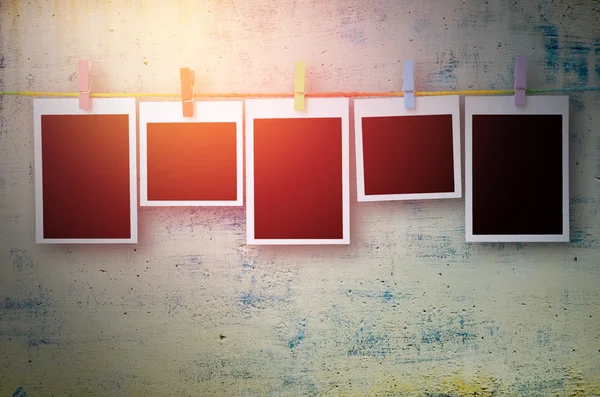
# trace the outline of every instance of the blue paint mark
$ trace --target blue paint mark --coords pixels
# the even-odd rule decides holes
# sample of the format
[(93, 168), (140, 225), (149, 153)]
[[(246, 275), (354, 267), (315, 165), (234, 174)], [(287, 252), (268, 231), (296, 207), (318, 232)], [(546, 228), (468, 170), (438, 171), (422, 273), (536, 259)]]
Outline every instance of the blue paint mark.
[(588, 84), (588, 55), (592, 49), (580, 43), (574, 43), (568, 46), (569, 53), (563, 62), (563, 66), (565, 74), (565, 80), (567, 85), (584, 86)]
[(33, 347), (38, 346), (51, 344), (51, 342), (49, 342), (44, 339), (40, 339), (34, 340), (35, 339), (30, 339), (28, 342), (29, 347)]
[(253, 268), (255, 267), (247, 263), (242, 263), (242, 268)]
[[(575, 196), (570, 200), (570, 205), (577, 205), (594, 203), (597, 201), (594, 199), (580, 194)], [(600, 154), (600, 141), (598, 149), (598, 150)]]
[(565, 383), (563, 379), (550, 379), (542, 381), (533, 381), (519, 385), (517, 394), (521, 396), (545, 396), (552, 395), (556, 396), (559, 395), (564, 394)]
[(383, 295), (383, 298), (388, 302), (392, 300), (393, 296), (393, 294), (388, 290), (386, 290)]
[(549, 346), (549, 335), (548, 330), (538, 330), (537, 333), (537, 344), (542, 347), (546, 347)]
[(264, 301), (264, 297), (254, 294), (254, 292), (248, 292), (241, 295), (239, 301), (242, 305), (247, 306), (254, 306), (258, 303)]
[(600, 39), (596, 41), (594, 53), (595, 53), (595, 70), (597, 82), (600, 83)]
[(300, 344), (300, 343), (305, 337), (305, 329), (307, 324), (307, 320), (306, 319), (298, 323), (299, 326), (297, 334), (293, 339), (289, 341), (289, 348), (292, 349)]
[(556, 75), (559, 69), (559, 36), (556, 27), (552, 25), (543, 25), (537, 27), (537, 30), (541, 31), (543, 36), (543, 43), (545, 50), (546, 56), (545, 58), (547, 74), (546, 79), (548, 83), (556, 83)]
[(423, 240), (423, 234), (418, 234), (417, 237), (418, 240)]
[(571, 243), (581, 248), (596, 248), (598, 240), (588, 233), (583, 230), (579, 229), (575, 230), (571, 233)]
[(356, 333), (354, 342), (348, 351), (348, 356), (365, 356), (376, 357), (382, 359), (390, 355), (391, 351), (390, 342), (389, 338), (387, 334), (377, 334), (371, 331), (366, 331), (363, 326)]
[(358, 290), (347, 290), (345, 289), (340, 291), (344, 295), (350, 295), (365, 298), (375, 299), (382, 300), (385, 302), (390, 302), (395, 299), (406, 299), (410, 298), (410, 294), (400, 293), (393, 293), (388, 290), (381, 292), (368, 291)]
[(23, 388), (21, 386), (17, 388), (13, 394), (13, 397), (29, 397), (29, 396)]
[(10, 248), (10, 257), (13, 264), (14, 268), (20, 270), (26, 267), (29, 268), (33, 268), (33, 261), (29, 251), (25, 250), (15, 249), (17, 248)]
[(367, 41), (363, 31), (364, 30), (355, 28), (356, 29), (351, 29), (341, 33), (340, 36), (342, 38), (353, 44), (358, 45), (362, 45), (366, 44)]
[(596, 167), (596, 178), (599, 179), (600, 179), (600, 138), (597, 142), (597, 146), (596, 151), (597, 149), (597, 155), (598, 161)]
[(428, 74), (425, 79), (426, 83), (449, 89), (456, 89), (456, 79), (455, 70), (457, 69), (459, 62), (452, 51), (445, 52), (443, 51), (437, 55), (436, 66), (437, 64), (437, 71), (433, 71)]
[(581, 98), (579, 94), (572, 94), (570, 97), (570, 101), (575, 112), (580, 112), (584, 110), (585, 110), (585, 103)]
[(469, 332), (460, 330), (447, 330), (436, 328), (426, 328), (422, 331), (421, 338), (422, 343), (436, 344), (453, 343), (459, 342), (464, 343), (475, 338), (475, 336)]
[(14, 299), (9, 297), (5, 297), (3, 303), (2, 308), (6, 310), (31, 310), (42, 304), (41, 302), (35, 299), (28, 299), (22, 300)]
[(500, 327), (494, 327), (496, 328), (491, 328), (490, 331), (490, 335), (492, 336), (499, 331)]
[(426, 13), (423, 17), (414, 19), (412, 28), (414, 32), (420, 35), (430, 32), (430, 31), (432, 24), (430, 16)]

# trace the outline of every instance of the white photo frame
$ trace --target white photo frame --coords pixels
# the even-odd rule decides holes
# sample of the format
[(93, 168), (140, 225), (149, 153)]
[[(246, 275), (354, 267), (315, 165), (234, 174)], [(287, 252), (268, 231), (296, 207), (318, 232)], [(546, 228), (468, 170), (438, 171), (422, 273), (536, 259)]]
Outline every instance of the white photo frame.
[[(140, 137), (140, 206), (146, 206), (243, 206), (243, 103), (239, 101), (229, 101), (213, 102), (195, 101), (194, 117), (183, 117), (181, 102), (143, 102), (139, 103)], [(236, 122), (236, 200), (148, 200), (148, 194), (147, 123), (201, 123), (204, 122)]]
[[(355, 143), (356, 149), (356, 169), (357, 191), (357, 202), (371, 202), (397, 200), (413, 200), (436, 199), (462, 198), (460, 123), (460, 104), (458, 95), (452, 96), (424, 97), (415, 97), (415, 109), (404, 109), (404, 97), (358, 99), (354, 100)], [(452, 115), (452, 123), (453, 163), (454, 187), (454, 192), (395, 194), (380, 194), (366, 195), (365, 190), (365, 183), (362, 118), (367, 117), (413, 116), (426, 116), (429, 115)]]
[[(495, 97), (465, 97), (465, 165), (466, 205), (466, 242), (569, 242), (569, 143), (568, 139), (569, 129), (569, 96), (527, 96), (526, 106), (515, 106), (514, 96), (499, 96)], [(562, 234), (539, 234), (505, 235), (473, 234), (473, 119), (473, 115), (562, 115)]]
[[(91, 110), (85, 110), (79, 109), (79, 98), (37, 98), (33, 100), (34, 120), (34, 150), (35, 172), (36, 243), (53, 244), (104, 244), (137, 243), (138, 238), (137, 215), (137, 196), (136, 135), (136, 102), (134, 98), (92, 98), (92, 105)], [(57, 239), (44, 237), (43, 190), (42, 149), (42, 119), (43, 115), (128, 115), (129, 141), (129, 177), (130, 183), (129, 187), (130, 205), (130, 238), (97, 238), (83, 239), (73, 238)]]
[[(350, 203), (349, 180), (349, 100), (345, 98), (305, 98), (306, 111), (294, 111), (294, 99), (250, 99), (245, 102), (246, 122), (246, 167), (247, 245), (309, 245), (350, 244)], [(305, 118), (341, 118), (342, 168), (342, 216), (343, 222), (342, 239), (255, 239), (254, 186), (254, 120), (259, 119), (283, 119)]]

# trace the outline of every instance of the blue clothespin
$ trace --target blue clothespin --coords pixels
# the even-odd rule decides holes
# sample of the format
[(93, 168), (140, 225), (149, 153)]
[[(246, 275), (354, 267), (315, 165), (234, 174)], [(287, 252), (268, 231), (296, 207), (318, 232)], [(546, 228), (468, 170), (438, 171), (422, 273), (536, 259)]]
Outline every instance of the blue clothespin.
[(515, 106), (525, 106), (526, 102), (526, 69), (527, 65), (525, 56), (517, 56), (515, 65), (514, 84), (514, 90)]
[(403, 83), (402, 90), (404, 93), (404, 105), (405, 109), (414, 109), (415, 105), (414, 90), (414, 63), (412, 59), (404, 60), (403, 77)]

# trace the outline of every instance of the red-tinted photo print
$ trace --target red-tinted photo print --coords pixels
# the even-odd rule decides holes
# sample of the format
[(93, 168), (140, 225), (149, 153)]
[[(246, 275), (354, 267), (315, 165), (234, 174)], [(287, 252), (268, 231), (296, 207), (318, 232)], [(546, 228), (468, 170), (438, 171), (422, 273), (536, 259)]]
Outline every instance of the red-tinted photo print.
[(253, 100), (246, 103), (247, 125), (247, 164), (248, 244), (349, 244), (349, 234), (348, 99), (308, 99), (305, 113), (294, 111), (293, 100)]
[(170, 102), (140, 103), (140, 175), (141, 205), (148, 206), (238, 206), (243, 205), (242, 130), (242, 102), (196, 102), (194, 117), (183, 117), (180, 103)]
[(446, 97), (417, 97), (414, 109), (404, 109), (403, 98), (359, 99), (355, 101), (355, 125), (358, 201), (377, 201), (455, 198), (461, 197), (460, 141), (460, 121), (458, 96)]
[(36, 190), (36, 239), (38, 243), (137, 243), (137, 208), (135, 154), (135, 101), (131, 99), (93, 99), (91, 111), (79, 110), (77, 99), (42, 99), (34, 101), (34, 110)]

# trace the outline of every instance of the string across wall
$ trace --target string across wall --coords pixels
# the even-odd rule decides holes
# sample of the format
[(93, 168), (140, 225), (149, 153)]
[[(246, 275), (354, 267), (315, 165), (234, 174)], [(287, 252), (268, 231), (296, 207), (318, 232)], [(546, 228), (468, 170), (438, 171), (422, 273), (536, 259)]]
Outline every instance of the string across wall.
[[(415, 91), (415, 96), (447, 96), (452, 95), (475, 96), (502, 95), (513, 95), (516, 91), (512, 89), (501, 90), (496, 88), (495, 90), (470, 90), (448, 91)], [(400, 91), (394, 92), (349, 91), (347, 92), (334, 92), (306, 93), (305, 96), (310, 98), (327, 97), (343, 97), (348, 98), (359, 97), (403, 97), (405, 93)], [(285, 98), (294, 97), (294, 93), (195, 93), (193, 98)], [(92, 93), (90, 97), (101, 98), (135, 97), (142, 98), (146, 97), (151, 98), (179, 98), (182, 94), (168, 93)], [(51, 92), (29, 91), (0, 91), (0, 96), (48, 97), (79, 97), (79, 92)], [(541, 94), (600, 91), (600, 86), (588, 86), (584, 87), (568, 87), (554, 88), (526, 89), (526, 94)]]

